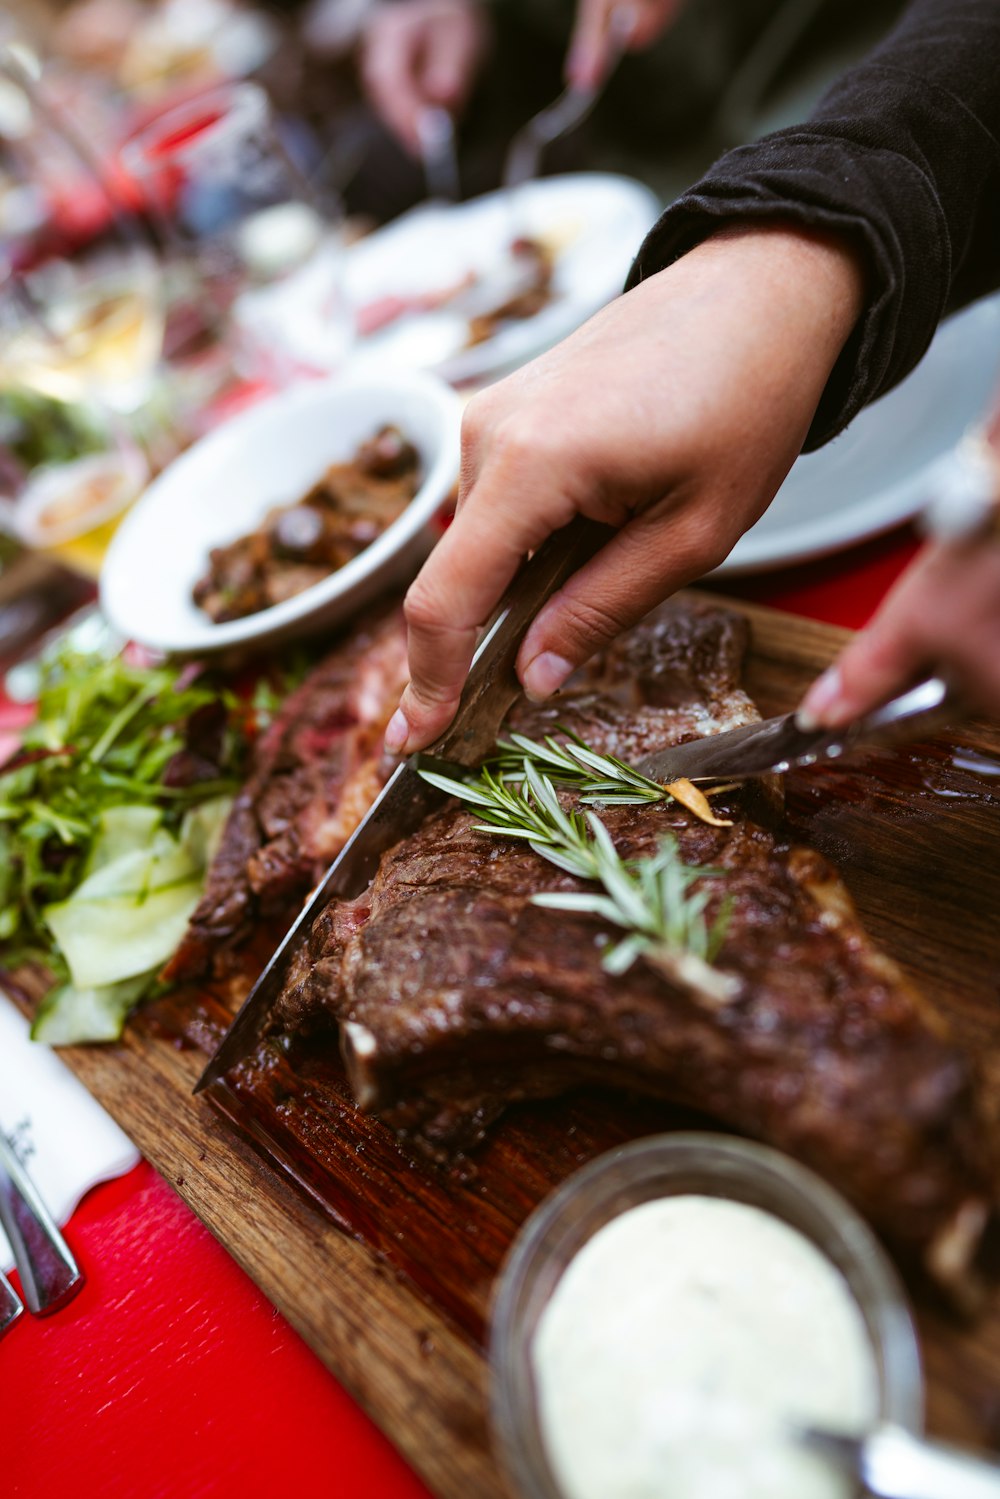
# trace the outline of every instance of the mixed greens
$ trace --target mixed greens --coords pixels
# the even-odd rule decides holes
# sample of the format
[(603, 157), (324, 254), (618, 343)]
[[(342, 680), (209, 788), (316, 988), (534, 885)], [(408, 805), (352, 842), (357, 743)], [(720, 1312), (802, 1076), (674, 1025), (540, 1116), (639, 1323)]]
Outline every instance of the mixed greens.
[(129, 1010), (155, 987), (157, 972), (176, 947), (195, 905), (242, 770), (253, 711), (224, 688), (187, 668), (84, 654), (66, 647), (42, 663), (37, 717), (24, 735), (20, 749), (0, 771), (0, 940), (6, 965), (31, 958), (41, 960), (57, 980), (35, 1019), (34, 1035), (53, 1044), (117, 1038)]

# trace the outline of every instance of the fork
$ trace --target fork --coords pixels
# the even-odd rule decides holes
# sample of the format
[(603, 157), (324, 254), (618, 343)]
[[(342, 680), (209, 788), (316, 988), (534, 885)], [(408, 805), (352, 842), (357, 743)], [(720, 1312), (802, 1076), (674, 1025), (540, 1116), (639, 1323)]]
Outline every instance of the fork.
[(555, 100), (532, 117), (513, 137), (506, 156), (502, 177), (502, 187), (507, 190), (516, 189), (537, 176), (545, 149), (557, 139), (583, 122), (593, 108), (622, 57), (632, 26), (632, 18), (629, 6), (623, 4), (612, 14), (610, 34), (611, 45), (602, 78), (596, 85), (583, 87), (570, 83)]
[(0, 1338), (8, 1330), (22, 1313), (24, 1309), (22, 1302), (5, 1276), (0, 1273)]
[(41, 1199), (33, 1183), (1, 1130), (0, 1133), (0, 1221), (8, 1237), (21, 1280), (25, 1302), (32, 1314), (39, 1316), (51, 1314), (65, 1305), (83, 1286), (84, 1278), (71, 1252)]

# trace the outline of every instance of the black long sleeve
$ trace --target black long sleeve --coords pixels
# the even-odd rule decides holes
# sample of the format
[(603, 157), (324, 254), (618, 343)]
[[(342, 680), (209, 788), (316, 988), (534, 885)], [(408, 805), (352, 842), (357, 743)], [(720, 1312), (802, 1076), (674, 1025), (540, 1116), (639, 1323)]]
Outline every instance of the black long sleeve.
[(812, 449), (833, 437), (864, 406), (902, 379), (922, 357), (942, 316), (1000, 285), (1000, 0), (915, 0), (889, 37), (866, 60), (839, 79), (803, 126), (784, 130), (726, 154), (662, 216), (643, 244), (629, 276), (629, 286), (674, 262), (726, 220), (781, 219), (857, 236), (867, 250), (870, 272), (867, 306), (829, 381), (805, 446)]

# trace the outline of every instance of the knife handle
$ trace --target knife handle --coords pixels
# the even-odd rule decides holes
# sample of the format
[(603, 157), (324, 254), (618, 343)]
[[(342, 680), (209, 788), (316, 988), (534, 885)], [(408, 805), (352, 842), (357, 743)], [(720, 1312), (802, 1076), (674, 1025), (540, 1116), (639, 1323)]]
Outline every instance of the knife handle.
[(481, 639), (464, 685), (455, 717), (443, 736), (429, 748), (428, 754), (468, 766), (476, 765), (492, 751), (505, 716), (522, 690), (515, 674), (516, 657), (525, 634), (543, 604), (615, 534), (613, 528), (581, 516), (551, 535), (519, 571)]

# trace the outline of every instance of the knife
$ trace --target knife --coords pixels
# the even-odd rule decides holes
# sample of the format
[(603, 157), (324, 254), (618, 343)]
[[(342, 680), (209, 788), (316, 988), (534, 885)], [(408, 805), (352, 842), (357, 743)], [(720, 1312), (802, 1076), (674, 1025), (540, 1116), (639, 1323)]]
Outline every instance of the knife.
[(825, 1456), (863, 1485), (864, 1491), (878, 1499), (1000, 1499), (1000, 1463), (988, 1457), (914, 1435), (900, 1427), (886, 1423), (862, 1438), (810, 1428), (797, 1432), (798, 1439), (814, 1451)]
[(800, 728), (794, 712), (658, 751), (638, 762), (634, 769), (663, 785), (682, 778), (693, 780), (726, 780), (789, 770), (841, 757), (858, 747), (898, 743), (936, 730), (963, 712), (959, 696), (945, 678), (934, 676), (925, 679), (882, 706), (838, 730)]
[[(502, 721), (521, 691), (514, 669), (519, 646), (539, 609), (613, 534), (612, 528), (580, 517), (552, 535), (521, 569), (478, 646), (452, 724), (426, 754), (466, 770), (479, 764), (493, 749)], [(348, 900), (363, 892), (375, 873), (383, 853), (415, 829), (447, 796), (421, 778), (413, 759), (399, 764), (361, 823), (327, 871), (265, 967), (195, 1087), (195, 1094), (210, 1086), (253, 1050), (265, 1031), (273, 1006), (296, 954), (307, 937), (317, 916), (334, 898)]]

